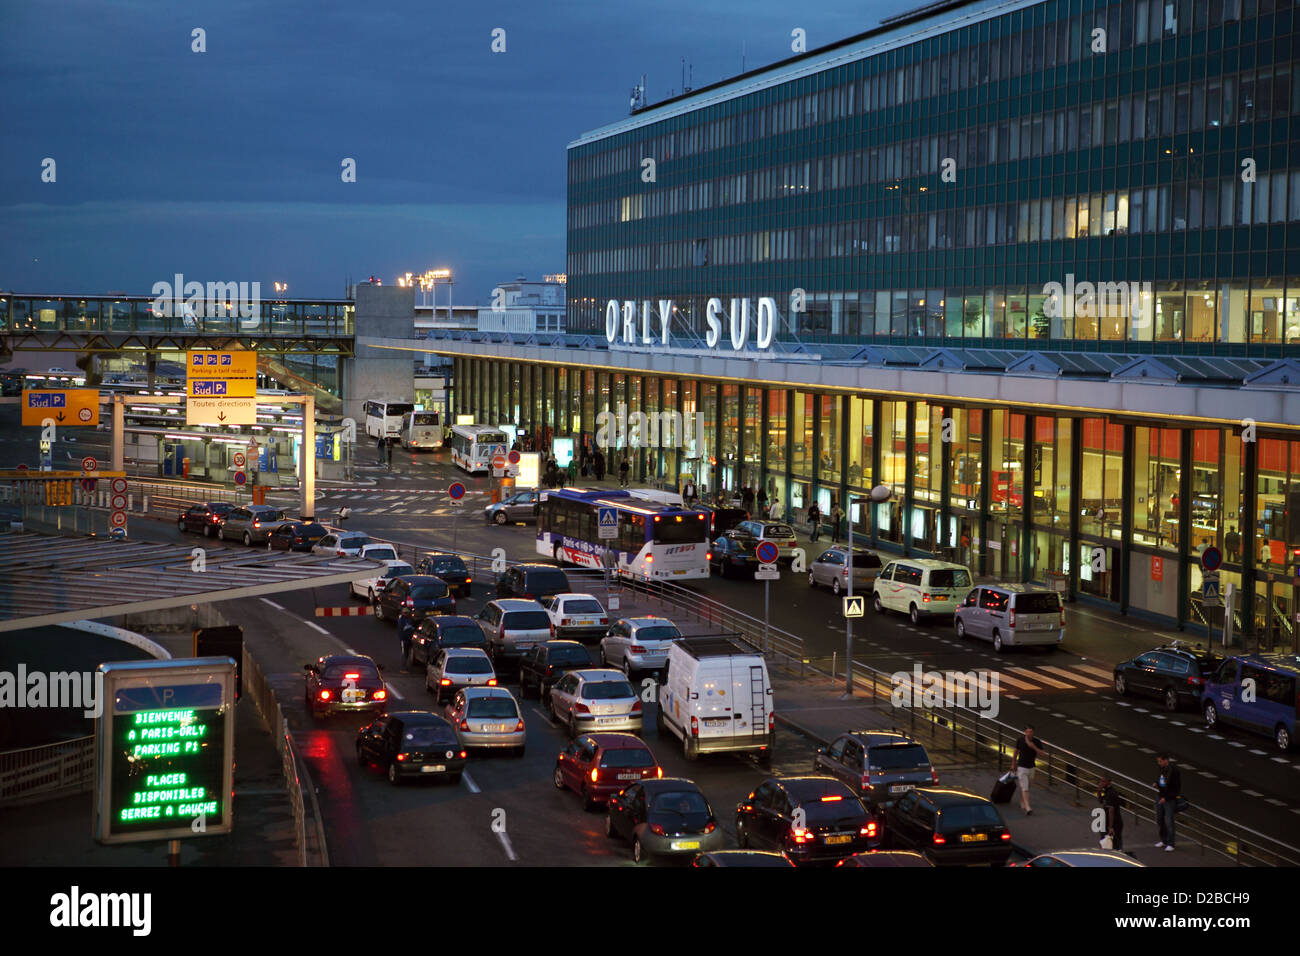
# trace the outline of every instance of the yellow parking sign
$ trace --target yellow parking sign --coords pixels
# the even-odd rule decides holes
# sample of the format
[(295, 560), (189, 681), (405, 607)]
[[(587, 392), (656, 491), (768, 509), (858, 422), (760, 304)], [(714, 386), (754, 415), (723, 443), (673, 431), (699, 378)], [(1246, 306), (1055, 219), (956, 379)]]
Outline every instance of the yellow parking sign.
[(22, 395), (22, 426), (40, 426), (47, 419), (53, 420), (57, 426), (97, 426), (99, 422), (100, 392), (96, 389), (66, 389), (60, 390), (43, 389), (39, 390), (23, 390)]

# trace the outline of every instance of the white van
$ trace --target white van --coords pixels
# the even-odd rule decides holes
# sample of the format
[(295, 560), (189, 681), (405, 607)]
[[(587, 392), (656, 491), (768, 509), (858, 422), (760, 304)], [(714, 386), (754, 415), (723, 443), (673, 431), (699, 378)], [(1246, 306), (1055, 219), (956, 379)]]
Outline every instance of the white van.
[(907, 614), (915, 625), (924, 617), (939, 616), (953, 616), (957, 608), (966, 598), (973, 586), (973, 577), (969, 569), (962, 565), (933, 559), (900, 559), (890, 562), (876, 578), (874, 604), (877, 613), (882, 613), (887, 609)]
[(755, 751), (763, 763), (770, 761), (775, 736), (773, 691), (763, 654), (736, 635), (712, 635), (681, 638), (670, 645), (665, 672), (659, 688), (657, 725), (661, 734), (670, 733), (681, 739), (685, 758), (693, 761), (699, 754), (729, 751)]

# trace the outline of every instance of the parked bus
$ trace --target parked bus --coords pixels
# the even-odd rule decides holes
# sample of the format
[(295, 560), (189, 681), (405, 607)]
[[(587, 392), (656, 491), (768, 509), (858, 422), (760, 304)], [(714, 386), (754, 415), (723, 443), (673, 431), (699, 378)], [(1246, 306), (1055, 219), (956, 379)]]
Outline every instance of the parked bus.
[(493, 454), (498, 452), (504, 454), (511, 443), (506, 432), (494, 426), (473, 424), (475, 425), (458, 425), (453, 428), (450, 442), (452, 461), (456, 466), (472, 474), (482, 471), (490, 471)]
[[(677, 580), (705, 579), (709, 576), (708, 518), (703, 511), (651, 501), (624, 490), (573, 488), (542, 492), (537, 535), (537, 551), (560, 562), (601, 569), (606, 549), (613, 551), (619, 575), (631, 578)], [(616, 510), (617, 534), (613, 539), (601, 539), (598, 528), (598, 510), (604, 506)]]
[(404, 414), (401, 430), (401, 443), (404, 449), (424, 449), (431, 450), (441, 448), (443, 444), (443, 437), (439, 413), (435, 411), (413, 411)]
[(413, 403), (405, 403), (378, 401), (367, 401), (365, 405), (365, 427), (367, 436), (379, 442), (389, 438), (401, 438), (404, 415), (414, 411)]

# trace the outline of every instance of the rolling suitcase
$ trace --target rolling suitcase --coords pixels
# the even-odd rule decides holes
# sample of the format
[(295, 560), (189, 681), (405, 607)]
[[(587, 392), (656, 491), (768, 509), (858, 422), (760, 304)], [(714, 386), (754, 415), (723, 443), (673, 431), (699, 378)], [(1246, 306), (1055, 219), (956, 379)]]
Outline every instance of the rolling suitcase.
[(1010, 802), (1017, 788), (1017, 781), (1014, 772), (1008, 771), (995, 782), (990, 798), (994, 804), (1004, 804)]

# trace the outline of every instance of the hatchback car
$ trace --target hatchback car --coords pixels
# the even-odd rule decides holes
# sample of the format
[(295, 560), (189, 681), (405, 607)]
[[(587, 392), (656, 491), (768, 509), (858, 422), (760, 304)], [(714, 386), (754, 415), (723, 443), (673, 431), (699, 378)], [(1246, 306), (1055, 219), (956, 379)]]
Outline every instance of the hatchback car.
[(737, 525), (736, 530), (755, 538), (770, 540), (779, 547), (778, 563), (792, 563), (798, 544), (793, 528), (785, 522), (762, 520), (747, 520)]
[(994, 804), (987, 798), (960, 789), (918, 788), (903, 795), (885, 810), (885, 826), (893, 846), (920, 852), (936, 865), (1005, 865), (1012, 851), (1011, 834)]
[(940, 781), (924, 746), (901, 732), (882, 731), (857, 731), (843, 734), (827, 747), (819, 747), (813, 763), (813, 773), (832, 775), (856, 791), (871, 808), (886, 805), (917, 786), (932, 786)]
[(416, 624), (412, 624), (411, 619), (398, 617), (399, 636), (404, 633), (404, 627), (411, 630), (407, 662), (408, 667), (427, 664), (438, 650), (451, 647), (472, 647), (488, 651), (487, 639), (475, 619), (459, 615), (433, 615), (425, 618)]
[(716, 569), (721, 576), (725, 577), (735, 574), (752, 574), (760, 566), (755, 552), (759, 539), (740, 531), (732, 530), (713, 540), (709, 553), (709, 561), (710, 569)]
[(840, 861), (836, 867), (904, 868), (916, 867), (929, 868), (934, 865), (922, 855), (914, 851), (892, 850), (882, 850), (855, 854)]
[(327, 529), (317, 522), (284, 521), (274, 528), (267, 539), (267, 550), (302, 551), (309, 552), (327, 533)]
[(604, 636), (609, 624), (608, 612), (593, 595), (582, 593), (561, 593), (549, 598), (544, 598), (539, 601), (547, 612), (554, 637), (563, 640), (598, 640)]
[(405, 561), (397, 560), (387, 560), (382, 562), (383, 567), (362, 578), (354, 579), (349, 586), (351, 595), (375, 604), (379, 593), (383, 591), (393, 579), (413, 575), (415, 570)]
[(222, 520), (218, 537), (222, 540), (240, 540), (246, 545), (265, 542), (268, 536), (281, 521), (285, 520), (285, 512), (280, 509), (264, 505), (243, 505), (232, 509)]
[(428, 711), (398, 711), (379, 717), (359, 730), (356, 742), (357, 762), (363, 767), (377, 765), (385, 769), (390, 783), (397, 785), (407, 777), (425, 777), (459, 782), (468, 755), (452, 726), (445, 718)]
[(680, 630), (669, 619), (653, 616), (631, 618), (620, 618), (611, 625), (600, 645), (601, 665), (611, 667), (618, 667), (630, 678), (634, 673), (650, 671), (661, 672), (666, 666), (670, 645), (682, 637)]
[(499, 525), (515, 522), (535, 522), (539, 505), (539, 492), (535, 491), (518, 491), (499, 501), (485, 507), (484, 517), (487, 522)]
[(483, 650), (476, 648), (446, 648), (436, 652), (426, 667), (425, 685), (428, 692), (436, 695), (439, 704), (443, 703), (464, 687), (479, 686), (496, 687), (498, 681), (490, 659)]
[(570, 736), (575, 737), (585, 731), (625, 731), (639, 734), (642, 729), (642, 709), (641, 700), (622, 673), (611, 669), (593, 669), (568, 672), (551, 689), (549, 706), (554, 719), (567, 728)]
[(408, 573), (392, 578), (386, 586), (376, 594), (373, 605), (376, 619), (398, 621), (403, 617), (407, 618), (407, 629), (426, 616), (436, 614), (455, 614), (456, 602), (447, 585), (439, 579), (431, 576), (416, 575)]
[(337, 712), (368, 711), (383, 712), (388, 704), (386, 686), (380, 675), (380, 666), (367, 656), (331, 655), (319, 658), (314, 664), (305, 664), (305, 703), (312, 717), (327, 717)]
[(784, 854), (766, 851), (742, 850), (723, 850), (700, 854), (691, 865), (698, 868), (707, 867), (781, 868), (790, 868), (795, 865)]
[(522, 697), (527, 697), (531, 688), (535, 688), (538, 696), (545, 706), (548, 699), (551, 687), (569, 670), (588, 669), (593, 665), (589, 653), (579, 642), (554, 640), (539, 644), (521, 658), (519, 666), (520, 692)]
[(382, 561), (391, 561), (400, 560), (395, 548), (392, 544), (374, 542), (362, 546), (357, 556), (365, 560)]
[(526, 728), (517, 702), (509, 690), (499, 686), (473, 686), (463, 688), (455, 693), (444, 709), (444, 714), (456, 729), (462, 746), (471, 749), (508, 749), (516, 758), (525, 755)]
[(362, 548), (373, 542), (367, 535), (361, 533), (335, 532), (329, 532), (311, 548), (311, 554), (333, 557), (358, 557)]
[(221, 521), (237, 506), (228, 502), (208, 502), (203, 504), (195, 504), (179, 514), (178, 521), (178, 529), (183, 532), (202, 533), (206, 538), (219, 534)]
[(1146, 865), (1120, 851), (1093, 849), (1079, 849), (1056, 851), (1040, 854), (1018, 865), (1024, 867), (1142, 867)]
[(591, 810), (636, 781), (662, 777), (662, 768), (644, 742), (631, 734), (602, 732), (578, 736), (570, 742), (557, 757), (553, 778), (556, 789), (572, 789), (582, 796), (584, 809)]
[[(850, 568), (848, 548), (836, 546), (825, 550), (809, 564), (809, 587), (823, 586), (830, 588), (837, 597), (847, 588)], [(876, 553), (866, 549), (854, 548), (852, 560), (853, 586), (854, 593), (862, 593), (874, 589), (876, 579), (882, 567), (882, 561)]]
[(475, 618), (489, 643), (489, 650), (498, 670), (517, 668), (520, 658), (538, 644), (551, 639), (550, 620), (545, 611), (536, 600), (502, 599), (489, 602)]
[(998, 584), (974, 587), (958, 607), (954, 616), (955, 635), (960, 639), (970, 636), (992, 642), (995, 653), (1005, 648), (1025, 646), (1060, 647), (1064, 637), (1065, 611), (1060, 593), (1022, 584)]
[(431, 552), (422, 557), (416, 566), (418, 573), (438, 577), (446, 583), (461, 597), (470, 597), (472, 588), (472, 580), (470, 572), (460, 555), (441, 552)]
[(498, 577), (496, 587), (498, 597), (540, 600), (572, 591), (568, 578), (563, 571), (551, 566), (539, 564), (522, 564), (509, 568)]
[(1206, 682), (1224, 659), (1198, 646), (1192, 647), (1179, 642), (1174, 642), (1169, 645), (1146, 652), (1116, 665), (1113, 674), (1115, 692), (1120, 696), (1131, 694), (1156, 697), (1162, 701), (1167, 711), (1175, 711), (1184, 707), (1196, 708), (1199, 704)]
[(797, 864), (822, 862), (833, 863), (855, 853), (877, 848), (881, 841), (881, 828), (878, 820), (847, 785), (834, 778), (823, 776), (768, 778), (736, 807), (736, 829), (739, 846), (743, 849), (752, 847), (782, 852)]
[(624, 790), (608, 798), (604, 833), (612, 839), (620, 838), (631, 842), (633, 859), (638, 864), (663, 857), (692, 857), (699, 853), (722, 848), (723, 836), (709, 802), (694, 782), (683, 778), (662, 778), (633, 783)]

